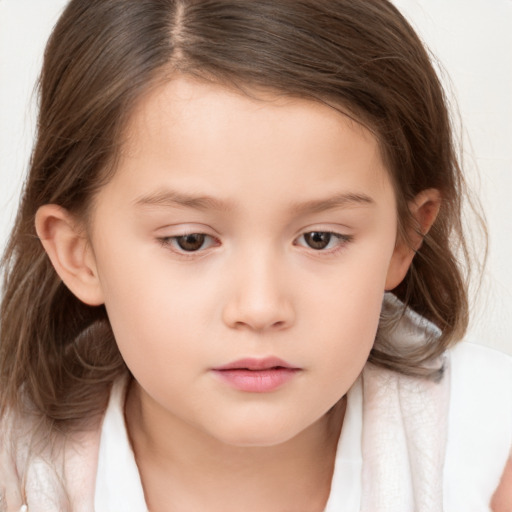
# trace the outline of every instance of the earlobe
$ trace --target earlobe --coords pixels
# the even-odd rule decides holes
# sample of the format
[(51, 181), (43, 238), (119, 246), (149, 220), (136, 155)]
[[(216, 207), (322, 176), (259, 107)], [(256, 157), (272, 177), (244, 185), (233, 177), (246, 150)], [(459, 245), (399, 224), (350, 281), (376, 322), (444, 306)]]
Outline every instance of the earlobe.
[(100, 305), (104, 302), (101, 288), (97, 273), (94, 256), (88, 241), (75, 218), (65, 209), (55, 204), (48, 204), (39, 208), (36, 214), (35, 225), (38, 236), (56, 271), (64, 283), (75, 296), (83, 302), (92, 306)]
[(385, 288), (387, 290), (391, 290), (397, 287), (404, 279), (416, 253), (420, 248), (426, 235), (437, 218), (441, 204), (441, 195), (438, 189), (426, 189), (418, 194), (409, 204), (409, 209), (413, 219), (413, 224), (407, 229), (407, 236), (408, 240), (398, 240), (389, 265)]

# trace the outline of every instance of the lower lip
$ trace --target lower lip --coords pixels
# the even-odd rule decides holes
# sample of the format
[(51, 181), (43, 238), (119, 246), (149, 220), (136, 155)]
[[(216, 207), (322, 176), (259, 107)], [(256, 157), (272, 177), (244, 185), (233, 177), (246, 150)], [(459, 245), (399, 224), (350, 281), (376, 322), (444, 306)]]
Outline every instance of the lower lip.
[(300, 370), (291, 368), (270, 368), (272, 369), (258, 370), (237, 369), (225, 370), (214, 370), (216, 374), (233, 387), (238, 390), (247, 392), (262, 393), (273, 391), (279, 388), (292, 379)]

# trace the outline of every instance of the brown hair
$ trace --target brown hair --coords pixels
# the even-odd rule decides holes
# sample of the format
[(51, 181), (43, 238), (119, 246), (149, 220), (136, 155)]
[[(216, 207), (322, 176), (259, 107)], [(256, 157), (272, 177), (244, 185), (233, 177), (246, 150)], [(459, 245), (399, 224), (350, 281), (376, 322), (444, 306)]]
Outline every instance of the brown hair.
[(72, 0), (62, 15), (48, 43), (40, 83), (40, 107), (38, 135), (17, 219), (4, 258), (4, 294), (1, 311), (0, 379), (1, 409), (20, 410), (25, 399), (36, 411), (62, 429), (84, 421), (103, 409), (109, 384), (126, 370), (113, 337), (104, 307), (88, 307), (73, 296), (58, 278), (33, 229), (35, 212), (42, 204), (55, 203), (84, 216), (95, 192), (115, 169), (115, 159), (122, 129), (137, 99), (153, 85), (177, 72), (249, 90), (256, 86), (327, 103), (369, 127), (378, 139), (396, 191), (401, 234), (410, 223), (407, 203), (424, 189), (438, 188), (443, 198), (440, 214), (418, 253), (404, 282), (393, 292), (399, 299), (438, 326), (442, 336), (412, 354), (394, 353), (385, 343), (374, 347), (369, 361), (404, 373), (425, 375), (423, 364), (461, 338), (467, 326), (467, 289), (454, 249), (467, 256), (461, 224), (463, 186), (444, 95), (428, 54), (412, 29), (396, 9), (386, 0), (87, 0)]

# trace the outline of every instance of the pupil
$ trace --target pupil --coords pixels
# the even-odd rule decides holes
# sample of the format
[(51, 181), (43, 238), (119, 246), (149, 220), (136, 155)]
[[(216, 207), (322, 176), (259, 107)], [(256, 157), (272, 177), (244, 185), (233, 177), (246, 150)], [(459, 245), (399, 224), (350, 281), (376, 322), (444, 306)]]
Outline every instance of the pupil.
[(185, 251), (196, 251), (200, 249), (203, 245), (205, 240), (205, 234), (191, 234), (189, 235), (182, 236), (177, 239), (177, 242), (180, 248)]
[(331, 233), (325, 232), (312, 232), (304, 235), (306, 242), (311, 248), (316, 249), (323, 249), (328, 246), (331, 239)]

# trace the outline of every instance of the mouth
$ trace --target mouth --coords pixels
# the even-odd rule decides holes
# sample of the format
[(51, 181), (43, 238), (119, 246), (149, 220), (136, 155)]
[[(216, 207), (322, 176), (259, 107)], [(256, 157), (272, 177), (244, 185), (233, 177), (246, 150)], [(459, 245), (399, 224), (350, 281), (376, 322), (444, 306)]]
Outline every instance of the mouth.
[(226, 365), (211, 369), (223, 382), (240, 391), (256, 393), (263, 393), (277, 390), (296, 376), (302, 369), (294, 366), (278, 358), (271, 357), (262, 359), (252, 358), (242, 359), (230, 363)]

